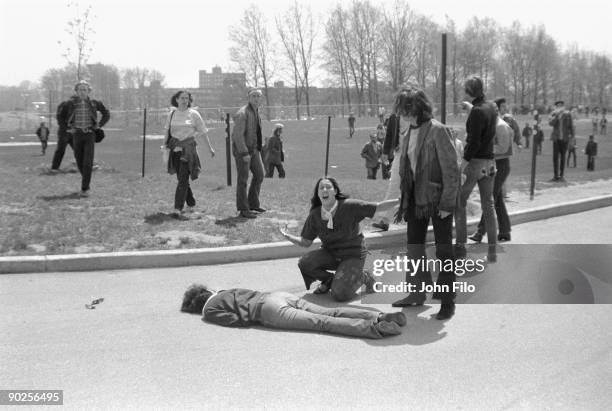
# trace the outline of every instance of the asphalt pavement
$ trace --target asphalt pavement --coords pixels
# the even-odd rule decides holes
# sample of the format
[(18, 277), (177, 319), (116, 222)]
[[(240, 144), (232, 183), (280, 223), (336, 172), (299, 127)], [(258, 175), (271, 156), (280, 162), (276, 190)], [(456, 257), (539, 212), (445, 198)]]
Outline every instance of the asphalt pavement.
[[(0, 389), (63, 389), (65, 409), (484, 409), (612, 409), (612, 395), (608, 385), (612, 379), (612, 304), (461, 304), (452, 320), (441, 322), (432, 318), (439, 306), (429, 301), (422, 307), (403, 309), (409, 320), (401, 335), (382, 340), (368, 340), (315, 333), (272, 330), (262, 328), (232, 329), (202, 322), (199, 316), (178, 312), (183, 292), (194, 281), (222, 288), (242, 287), (269, 291), (280, 290), (305, 295), (295, 258), (232, 264), (172, 268), (0, 275), (0, 306), (3, 331), (0, 335)], [(517, 277), (517, 258), (513, 256), (514, 244), (532, 245), (539, 258), (549, 258), (550, 244), (576, 244), (568, 248), (581, 255), (589, 244), (612, 245), (612, 206), (592, 211), (518, 225), (513, 228), (513, 243), (504, 245), (495, 266), (508, 283), (524, 283), (526, 273)], [(597, 298), (606, 301), (611, 283), (604, 277), (587, 276)], [(359, 297), (348, 304), (394, 311), (388, 304), (365, 304)], [(336, 305), (328, 297), (305, 294), (306, 299), (324, 305)], [(596, 264), (608, 261), (609, 256), (599, 255), (581, 264)], [(387, 250), (374, 250), (368, 261), (394, 252)], [(467, 278), (467, 282), (486, 282), (487, 273)], [(84, 306), (97, 298), (105, 299), (92, 310)]]

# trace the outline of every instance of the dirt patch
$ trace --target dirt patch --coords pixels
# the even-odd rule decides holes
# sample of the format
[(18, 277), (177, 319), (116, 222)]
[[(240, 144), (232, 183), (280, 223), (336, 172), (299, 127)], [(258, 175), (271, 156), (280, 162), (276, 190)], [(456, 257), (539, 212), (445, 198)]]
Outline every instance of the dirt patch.
[(9, 214), (30, 214), (28, 211), (23, 208), (23, 206), (19, 207), (4, 206), (0, 206), (0, 213)]
[(177, 247), (183, 244), (202, 243), (213, 245), (221, 245), (227, 242), (226, 236), (215, 236), (188, 231), (170, 230), (172, 231), (159, 232), (154, 236), (166, 242), (166, 245), (173, 247)]
[(82, 253), (93, 253), (106, 251), (104, 246), (93, 246), (81, 245), (83, 246), (78, 246), (74, 248), (74, 252), (79, 254)]
[(46, 252), (47, 248), (45, 245), (37, 244), (30, 244), (26, 247), (29, 249), (37, 253), (41, 254), (45, 252)]

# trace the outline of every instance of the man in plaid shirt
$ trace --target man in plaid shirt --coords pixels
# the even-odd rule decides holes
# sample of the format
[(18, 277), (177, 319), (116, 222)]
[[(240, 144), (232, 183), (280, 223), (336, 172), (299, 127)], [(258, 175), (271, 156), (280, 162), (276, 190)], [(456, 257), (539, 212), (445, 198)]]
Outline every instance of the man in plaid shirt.
[[(89, 197), (90, 184), (93, 166), (95, 141), (95, 130), (104, 126), (110, 120), (110, 113), (100, 101), (88, 98), (91, 88), (88, 82), (81, 80), (75, 86), (76, 95), (64, 103), (58, 115), (58, 123), (66, 124), (68, 133), (72, 134), (74, 152), (78, 168), (82, 176), (81, 190), (80, 195), (83, 197)], [(102, 116), (98, 122), (98, 111)]]

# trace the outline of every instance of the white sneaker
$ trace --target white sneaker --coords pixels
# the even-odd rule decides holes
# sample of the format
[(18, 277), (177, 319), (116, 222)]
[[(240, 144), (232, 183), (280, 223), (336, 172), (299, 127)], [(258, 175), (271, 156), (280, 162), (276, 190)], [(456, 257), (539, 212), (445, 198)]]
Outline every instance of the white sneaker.
[(196, 212), (195, 207), (196, 206), (187, 206), (184, 211), (186, 213), (187, 213), (191, 214)]
[(88, 190), (82, 190), (79, 194), (80, 197), (84, 197), (85, 198), (90, 196), (90, 191)]

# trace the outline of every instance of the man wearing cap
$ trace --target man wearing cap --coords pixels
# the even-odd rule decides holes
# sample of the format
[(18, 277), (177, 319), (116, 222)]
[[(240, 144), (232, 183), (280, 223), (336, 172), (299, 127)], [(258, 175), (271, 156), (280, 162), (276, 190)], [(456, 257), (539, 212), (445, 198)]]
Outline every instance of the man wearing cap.
[(554, 176), (551, 181), (560, 182), (565, 182), (564, 176), (565, 160), (569, 140), (574, 137), (574, 127), (571, 114), (564, 106), (564, 101), (560, 100), (555, 103), (555, 109), (550, 115), (549, 125), (553, 127), (551, 138), (553, 142), (553, 156)]
[[(82, 176), (81, 189), (80, 195), (83, 197), (89, 197), (90, 184), (93, 167), (95, 140), (95, 130), (103, 127), (110, 120), (110, 113), (100, 101), (88, 98), (92, 88), (87, 81), (81, 80), (75, 86), (76, 95), (72, 97), (60, 106), (57, 116), (58, 124), (66, 126), (66, 131), (72, 136), (73, 144), (73, 148), (78, 169)], [(102, 116), (98, 122), (97, 114), (99, 111)]]
[[(235, 159), (237, 171), (237, 183), (236, 202), (239, 215), (244, 218), (256, 218), (257, 214), (267, 211), (260, 206), (259, 195), (262, 182), (264, 178), (264, 168), (261, 156), (262, 142), (261, 120), (258, 111), (262, 94), (261, 90), (254, 89), (248, 92), (248, 104), (240, 108), (234, 116), (234, 128), (231, 136), (232, 142), (232, 152)], [(253, 176), (247, 193), (247, 184), (250, 170)]]

